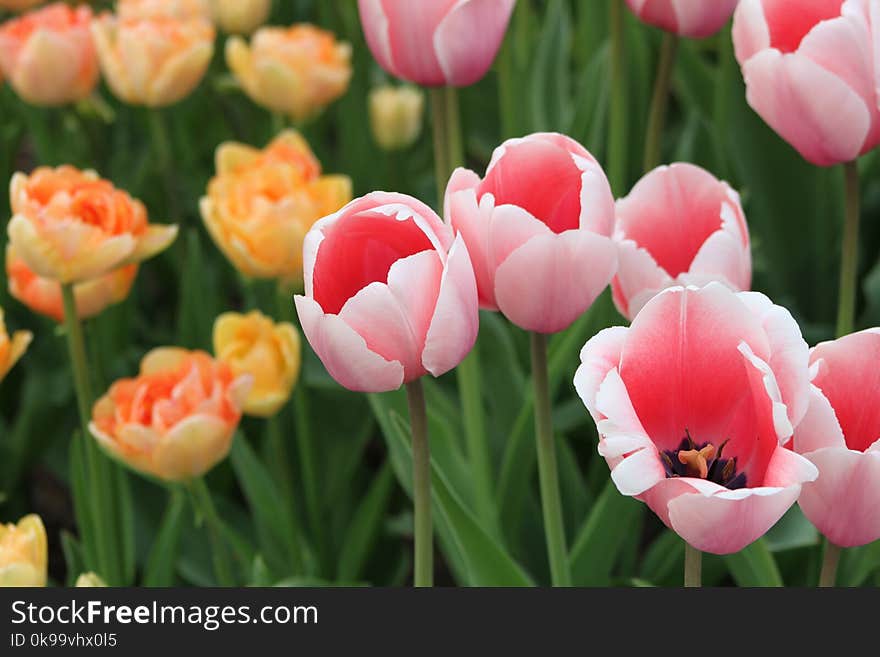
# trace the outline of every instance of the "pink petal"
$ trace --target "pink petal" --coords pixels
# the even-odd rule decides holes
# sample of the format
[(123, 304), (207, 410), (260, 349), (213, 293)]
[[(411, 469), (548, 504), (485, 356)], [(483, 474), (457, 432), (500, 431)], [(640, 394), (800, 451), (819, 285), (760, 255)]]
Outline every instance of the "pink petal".
[(788, 0), (764, 0), (763, 5), (767, 23), (769, 27), (772, 47), (777, 49), (784, 53), (794, 52), (801, 46), (802, 42), (821, 22), (840, 16), (843, 0), (799, 0), (795, 3)]
[(622, 349), (629, 330), (624, 327), (611, 327), (601, 331), (593, 337), (585, 344), (580, 353), (581, 364), (577, 370), (574, 379), (574, 384), (578, 394), (596, 422), (603, 419), (596, 409), (596, 398), (600, 385), (605, 379), (609, 371), (619, 366)]
[(515, 2), (511, 0), (459, 0), (438, 26), (433, 39), (434, 49), (447, 84), (454, 86), (468, 86), (480, 80), (490, 68), (501, 45)]
[(625, 386), (616, 368), (609, 371), (596, 393), (595, 406), (598, 416), (605, 419), (596, 422), (600, 432), (607, 444), (599, 451), (604, 456), (623, 456), (633, 449), (626, 449), (612, 455), (610, 451), (613, 447), (608, 443), (613, 439), (620, 436), (625, 436), (629, 438), (638, 438), (640, 446), (652, 448), (656, 452), (639, 419), (633, 407)]
[(762, 118), (806, 159), (815, 165), (826, 166), (851, 161), (859, 155), (871, 129), (871, 112), (861, 96), (844, 81), (801, 54), (782, 55), (777, 50), (766, 50), (757, 54), (742, 66), (747, 86), (748, 102)]
[(433, 44), (436, 31), (441, 22), (459, 0), (437, 0), (415, 3), (410, 0), (381, 0), (388, 23), (388, 32), (390, 47), (390, 57), (393, 67), (392, 72), (397, 76), (424, 86), (440, 86), (450, 82), (446, 77), (437, 58)]
[(645, 429), (659, 449), (676, 449), (687, 430), (699, 442), (719, 442), (730, 436), (732, 449), (739, 438), (745, 441), (754, 440), (754, 435), (732, 436), (729, 431), (737, 422), (742, 407), (748, 408), (752, 402), (739, 344), (745, 341), (759, 358), (768, 358), (770, 351), (767, 336), (759, 323), (732, 291), (714, 282), (701, 289), (673, 288), (659, 294), (641, 310), (634, 320), (621, 357), (620, 373)]
[(556, 235), (546, 235), (535, 237), (513, 252), (496, 270), (495, 293), (499, 308), (513, 323), (526, 330), (552, 334), (566, 328), (587, 310), (610, 281), (617, 267), (617, 253), (611, 239), (583, 230), (575, 230)]
[(682, 36), (693, 38), (703, 38), (711, 36), (720, 30), (731, 16), (737, 5), (738, 0), (714, 0), (710, 2), (695, 3), (691, 0), (672, 0), (679, 22), (677, 33)]
[(312, 299), (298, 294), (294, 300), (305, 336), (331, 376), (341, 385), (353, 391), (370, 392), (383, 392), (399, 389), (404, 379), (404, 368), (400, 362), (387, 360), (369, 349), (365, 340), (338, 316), (325, 314), (318, 304)]
[(468, 250), (460, 234), (456, 239), (449, 253), (443, 273), (436, 304), (427, 334), (422, 360), (424, 367), (435, 376), (439, 376), (457, 366), (472, 349), (478, 333), (479, 321), (477, 287)]
[(675, 284), (673, 280), (656, 262), (650, 254), (631, 240), (618, 241), (618, 271), (612, 283), (613, 300), (620, 313), (631, 321), (646, 303), (662, 290)]
[(764, 14), (762, 0), (740, 0), (734, 15), (732, 34), (736, 59), (742, 65), (758, 52), (770, 47), (770, 32)]
[(819, 469), (819, 477), (815, 482), (804, 485), (799, 501), (801, 507), (807, 517), (833, 544), (843, 547), (849, 547), (867, 544), (880, 538), (880, 453), (874, 452), (863, 453), (843, 448), (828, 447), (805, 455)]
[(358, 0), (361, 22), (368, 47), (382, 68), (394, 75), (399, 75), (392, 56), (389, 29), (389, 23), (383, 7), (383, 0)]
[(793, 439), (793, 449), (800, 454), (804, 454), (828, 447), (837, 447), (846, 448), (844, 437), (830, 402), (818, 388), (811, 386), (809, 408), (801, 423), (796, 427)]

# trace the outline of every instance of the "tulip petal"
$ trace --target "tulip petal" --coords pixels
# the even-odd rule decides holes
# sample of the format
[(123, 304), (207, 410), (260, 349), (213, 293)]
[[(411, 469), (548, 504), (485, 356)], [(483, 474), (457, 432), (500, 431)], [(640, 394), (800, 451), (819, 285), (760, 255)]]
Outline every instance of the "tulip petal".
[(833, 408), (828, 400), (819, 388), (811, 384), (810, 389), (810, 403), (807, 411), (802, 420), (795, 429), (793, 447), (798, 454), (804, 454), (828, 447), (846, 448), (846, 442)]
[(468, 249), (472, 263), (478, 291), (480, 307), (489, 310), (497, 310), (494, 293), (494, 267), (490, 266), (489, 246), (493, 212), (495, 211), (494, 200), (490, 195), (486, 195), (484, 203), (478, 203), (475, 191), (471, 188), (452, 193), (447, 191), (446, 211), (450, 225), (464, 240), (469, 245)]
[(610, 238), (582, 230), (575, 230), (557, 234), (541, 235), (533, 238), (513, 252), (496, 270), (495, 293), (499, 308), (514, 323), (526, 330), (552, 334), (565, 329), (587, 309), (609, 283), (617, 268), (617, 251)]
[(620, 362), (620, 358), (628, 332), (627, 327), (612, 327), (603, 330), (587, 341), (580, 353), (581, 364), (575, 373), (574, 384), (577, 392), (593, 418), (597, 422), (604, 418), (596, 407), (596, 399), (600, 386), (610, 371), (618, 366)]
[(833, 544), (843, 547), (850, 547), (867, 544), (880, 538), (880, 452), (860, 452), (838, 447), (827, 447), (804, 455), (819, 469), (819, 476), (816, 481), (804, 485), (798, 502), (807, 517)]
[(848, 84), (807, 57), (798, 53), (784, 55), (773, 49), (760, 52), (743, 64), (743, 73), (746, 81), (748, 102), (764, 120), (810, 162), (819, 166), (826, 166), (851, 161), (859, 155), (868, 137), (871, 126), (871, 112), (862, 97)]
[(455, 240), (449, 252), (443, 272), (436, 304), (428, 331), (422, 356), (422, 364), (433, 376), (439, 376), (457, 366), (471, 350), (476, 341), (479, 325), (477, 288), (469, 253), (463, 238), (460, 234)]
[(149, 259), (168, 248), (174, 241), (178, 234), (179, 229), (177, 225), (163, 225), (151, 224), (145, 233), (137, 237), (135, 247), (133, 253), (125, 260), (123, 264), (134, 264)]
[(626, 239), (617, 243), (619, 265), (617, 273), (612, 283), (612, 298), (619, 312), (628, 319), (632, 320), (647, 302), (663, 289), (675, 285), (675, 281), (659, 266), (649, 252), (631, 240)]
[(368, 392), (383, 392), (399, 389), (404, 380), (404, 365), (398, 361), (389, 361), (369, 349), (365, 340), (338, 316), (325, 314), (318, 303), (306, 296), (296, 295), (295, 301), (302, 328), (309, 342), (332, 377), (343, 386), (353, 391)]
[(364, 28), (364, 33), (369, 49), (382, 68), (396, 75), (400, 75), (396, 68), (392, 55), (389, 31), (389, 22), (383, 7), (383, 0), (357, 0), (362, 24)]
[(226, 457), (230, 449), (235, 428), (214, 415), (190, 415), (177, 424), (159, 441), (153, 452), (152, 474), (171, 481), (186, 480), (201, 476)]
[(446, 84), (453, 86), (468, 86), (480, 80), (491, 66), (499, 49), (516, 0), (458, 0), (446, 16), (441, 20), (434, 33), (433, 44), (439, 65), (443, 72)]

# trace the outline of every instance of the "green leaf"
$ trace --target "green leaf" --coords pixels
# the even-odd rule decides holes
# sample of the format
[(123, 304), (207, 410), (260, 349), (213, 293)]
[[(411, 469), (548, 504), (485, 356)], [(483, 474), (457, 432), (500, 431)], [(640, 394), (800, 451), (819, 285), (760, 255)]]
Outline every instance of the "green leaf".
[(185, 520), (186, 500), (184, 493), (178, 487), (170, 491), (168, 504), (149, 554), (142, 579), (142, 586), (149, 587), (165, 587), (174, 585), (174, 576), (180, 538)]
[(739, 552), (723, 557), (727, 567), (737, 584), (743, 587), (783, 587), (783, 581), (777, 565), (765, 539), (760, 539)]
[(89, 539), (94, 536), (92, 515), (87, 503), (89, 490), (83, 455), (85, 447), (81, 434), (77, 431), (70, 442), (69, 459), (70, 481), (75, 514), (80, 535), (83, 536), (82, 552), (84, 557), (84, 566), (90, 570), (97, 570), (97, 554), (96, 547)]
[(352, 515), (353, 519), (345, 534), (340, 555), (337, 577), (342, 580), (355, 580), (361, 576), (366, 562), (376, 543), (387, 509), (394, 483), (393, 472), (390, 463), (386, 461), (373, 481), (363, 499)]
[(575, 540), (569, 557), (574, 585), (584, 586), (607, 586), (610, 582), (612, 570), (621, 552), (621, 545), (628, 540), (638, 540), (638, 535), (631, 532), (631, 523), (637, 519), (642, 510), (643, 504), (632, 498), (620, 494), (613, 481), (609, 480), (600, 496), (596, 501)]
[(85, 563), (82, 544), (70, 532), (63, 530), (60, 535), (61, 541), (61, 545), (65, 560), (67, 575), (67, 580), (66, 584), (68, 587), (73, 586), (79, 575), (87, 571)]
[(840, 572), (838, 579), (838, 583), (843, 586), (863, 586), (870, 576), (880, 568), (880, 541), (876, 541), (867, 545), (843, 550)]

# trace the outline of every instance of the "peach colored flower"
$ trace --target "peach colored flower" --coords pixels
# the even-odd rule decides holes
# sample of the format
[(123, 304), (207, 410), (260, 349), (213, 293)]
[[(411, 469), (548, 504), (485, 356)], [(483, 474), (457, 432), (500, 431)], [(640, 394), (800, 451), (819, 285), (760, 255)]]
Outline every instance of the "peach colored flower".
[(265, 417), (273, 416), (290, 397), (300, 372), (301, 350), (299, 333), (293, 325), (286, 322), (277, 324), (261, 313), (254, 311), (245, 315), (231, 312), (220, 315), (215, 322), (213, 332), (213, 344), (216, 358), (230, 366), (234, 375), (249, 374), (254, 377), (254, 384), (244, 404), (244, 414)]
[[(33, 272), (19, 256), (12, 244), (8, 244), (6, 252), (6, 269), (9, 291), (12, 296), (35, 312), (49, 317), (60, 323), (64, 321), (64, 313), (61, 286), (56, 280), (42, 277)], [(98, 315), (108, 307), (124, 300), (129, 294), (137, 274), (138, 264), (122, 266), (97, 278), (75, 284), (74, 291), (78, 317), (83, 320)]]
[(33, 337), (32, 333), (28, 331), (17, 331), (10, 337), (5, 326), (3, 309), (0, 307), (0, 382), (25, 352)]
[(146, 208), (142, 204), (97, 175), (94, 171), (81, 171), (69, 165), (56, 168), (40, 167), (30, 174), (16, 173), (12, 178), (10, 196), (14, 215), (8, 225), (9, 239), (17, 254), (35, 274), (64, 283), (73, 283), (97, 278), (122, 266), (139, 262), (153, 256), (168, 247), (177, 235), (177, 226), (148, 224)]
[(213, 54), (215, 31), (210, 21), (200, 19), (180, 20), (170, 18), (124, 19), (108, 14), (104, 14), (92, 22), (92, 29), (103, 74), (113, 93), (126, 103), (151, 107), (164, 107), (180, 101), (194, 90), (205, 75)]
[(284, 279), (294, 283), (302, 280), (302, 247), (304, 236), (316, 220), (338, 210), (351, 199), (351, 182), (348, 177), (336, 175), (321, 175), (320, 164), (303, 138), (296, 132), (284, 131), (262, 150), (234, 142), (221, 143), (216, 152), (216, 176), (210, 181), (206, 196), (202, 198), (200, 208), (206, 227), (217, 245), (238, 270), (247, 276)]
[(181, 20), (203, 19), (211, 20), (211, 9), (207, 0), (118, 0), (116, 7), (116, 14), (122, 20), (137, 19), (171, 18)]
[(252, 383), (250, 375), (235, 377), (229, 365), (214, 360), (204, 352), (165, 347), (152, 350), (143, 358), (138, 377), (118, 380), (94, 406), (90, 429), (100, 445), (108, 454), (136, 470), (168, 481), (184, 481), (203, 475), (227, 455), (241, 416), (241, 410)]
[(20, 97), (34, 105), (54, 106), (70, 103), (89, 96), (98, 82), (98, 62), (89, 27), (92, 16), (92, 10), (85, 5), (74, 9), (64, 3), (56, 3), (4, 23), (0, 29), (0, 70)]
[(271, 0), (211, 0), (211, 6), (215, 22), (222, 31), (231, 34), (249, 34), (265, 23), (269, 16), (272, 5)]
[(42, 587), (46, 585), (48, 560), (48, 544), (45, 528), (39, 516), (31, 514), (21, 519), (17, 524), (0, 524), (0, 587)]
[(289, 28), (265, 27), (256, 31), (249, 44), (240, 37), (231, 37), (226, 43), (226, 62), (247, 95), (255, 102), (273, 111), (286, 114), (298, 122), (316, 115), (327, 105), (345, 93), (351, 76), (351, 45), (336, 41), (333, 34), (309, 24), (298, 24)]

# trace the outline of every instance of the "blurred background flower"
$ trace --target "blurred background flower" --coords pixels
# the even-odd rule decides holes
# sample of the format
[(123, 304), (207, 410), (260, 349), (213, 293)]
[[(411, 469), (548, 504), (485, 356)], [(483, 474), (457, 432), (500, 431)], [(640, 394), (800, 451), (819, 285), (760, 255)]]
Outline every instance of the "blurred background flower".
[(0, 587), (42, 587), (46, 585), (47, 577), (48, 548), (46, 531), (42, 521), (38, 515), (31, 514), (24, 517), (16, 524), (11, 523), (4, 525), (0, 524)]
[(228, 34), (249, 34), (268, 20), (272, 6), (272, 0), (210, 0), (212, 14), (215, 22), (222, 31)]
[(35, 105), (55, 106), (70, 103), (90, 96), (97, 83), (99, 75), (97, 59), (90, 31), (92, 12), (88, 6), (73, 8), (63, 3), (55, 3), (46, 7), (8, 21), (0, 27), (0, 69), (21, 98)]
[(388, 84), (370, 91), (369, 99), (370, 123), (373, 137), (378, 145), (389, 151), (405, 149), (413, 144), (421, 134), (424, 117), (425, 96), (423, 92), (417, 88), (409, 86), (394, 87)]
[(233, 36), (226, 43), (226, 62), (244, 90), (253, 101), (272, 111), (287, 115), (295, 121), (300, 122), (313, 117), (346, 92), (351, 74), (351, 45), (337, 41), (333, 33), (308, 24), (298, 24), (289, 28), (267, 27), (256, 30), (249, 44), (242, 37)]
[(302, 279), (302, 246), (305, 235), (317, 219), (337, 211), (351, 199), (351, 182), (348, 177), (339, 175), (322, 175), (320, 164), (301, 135), (293, 131), (284, 131), (262, 150), (233, 142), (221, 144), (216, 151), (216, 176), (210, 181), (206, 196), (201, 199), (201, 213), (208, 231), (218, 246), (240, 272), (251, 277), (279, 279), (294, 285), (300, 284)]
[(174, 18), (183, 21), (198, 19), (211, 20), (211, 9), (208, 0), (118, 0), (116, 4), (116, 14), (122, 20), (135, 19)]
[(4, 9), (12, 11), (24, 11), (35, 7), (46, 2), (48, 0), (0, 0), (0, 9)]
[(22, 356), (33, 338), (32, 332), (27, 331), (16, 331), (10, 336), (7, 331), (4, 319), (4, 313), (2, 308), (0, 308), (0, 380), (1, 382), (9, 371)]
[(708, 1), (676, 0), (626, 0), (628, 6), (640, 19), (659, 28), (683, 37), (696, 38), (705, 38), (718, 32), (730, 18), (736, 7), (738, 0), (714, 0)]

